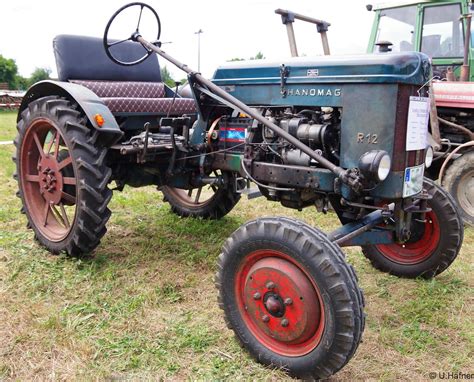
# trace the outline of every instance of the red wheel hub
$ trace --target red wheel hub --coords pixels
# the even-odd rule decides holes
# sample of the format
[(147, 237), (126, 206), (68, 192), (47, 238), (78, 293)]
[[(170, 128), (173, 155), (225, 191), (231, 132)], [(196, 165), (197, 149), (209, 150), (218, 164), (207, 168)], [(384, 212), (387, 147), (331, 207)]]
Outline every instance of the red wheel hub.
[(397, 243), (377, 245), (377, 249), (386, 257), (392, 261), (400, 264), (411, 265), (419, 263), (430, 257), (434, 252), (438, 246), (441, 234), (439, 222), (435, 213), (433, 211), (426, 213), (426, 220), (423, 227), (424, 231), (420, 238), (413, 242), (408, 242), (401, 244)]
[(38, 166), (39, 182), (40, 192), (46, 201), (51, 204), (58, 204), (61, 200), (63, 185), (63, 177), (59, 169), (59, 164), (55, 157), (53, 157), (50, 155), (44, 155), (40, 160)]
[(245, 322), (256, 338), (263, 344), (274, 352), (288, 356), (300, 356), (308, 353), (318, 345), (324, 328), (324, 314), (318, 288), (308, 275), (293, 258), (283, 253), (271, 250), (260, 250), (252, 253), (238, 275), (236, 289), (240, 311)]

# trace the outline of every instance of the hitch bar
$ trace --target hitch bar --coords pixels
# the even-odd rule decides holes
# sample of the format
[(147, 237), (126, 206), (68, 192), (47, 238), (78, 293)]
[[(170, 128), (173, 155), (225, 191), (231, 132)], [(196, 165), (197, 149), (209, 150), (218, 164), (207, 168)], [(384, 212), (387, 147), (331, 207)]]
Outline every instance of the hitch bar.
[[(375, 227), (375, 226), (384, 222), (384, 220), (392, 216), (395, 205), (395, 203), (388, 204), (388, 210), (377, 210), (365, 216), (361, 219), (357, 221), (349, 223), (327, 234), (329, 240), (340, 246), (361, 245), (352, 240)], [(392, 242), (391, 238), (392, 236), (391, 232), (379, 230), (372, 235), (378, 235), (383, 242)], [(387, 232), (389, 236), (387, 241)]]
[[(354, 177), (352, 172), (337, 166), (322, 156), (316, 153), (310, 148), (278, 126), (270, 121), (248, 106), (219, 87), (204, 77), (198, 72), (194, 71), (186, 65), (169, 55), (158, 46), (158, 42), (154, 44), (147, 41), (140, 35), (133, 35), (132, 39), (141, 43), (148, 51), (153, 51), (185, 72), (194, 81), (207, 88), (218, 97), (214, 97), (217, 101), (219, 96), (237, 109), (253, 118), (296, 147), (316, 161), (322, 166), (332, 172), (344, 182), (354, 189), (358, 190), (362, 189), (362, 185), (358, 177)], [(214, 94), (207, 94), (212, 97)]]

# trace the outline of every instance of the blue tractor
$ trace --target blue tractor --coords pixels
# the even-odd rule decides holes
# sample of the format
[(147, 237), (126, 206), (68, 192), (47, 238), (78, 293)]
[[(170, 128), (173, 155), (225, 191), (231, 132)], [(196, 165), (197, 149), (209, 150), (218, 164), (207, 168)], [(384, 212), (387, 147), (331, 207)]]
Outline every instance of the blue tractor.
[[(145, 3), (131, 3), (116, 12), (107, 25), (103, 39), (62, 35), (53, 41), (60, 81), (42, 81), (29, 88), (18, 113), (18, 135), (15, 141), (18, 186), (24, 212), (38, 242), (53, 253), (65, 252), (74, 256), (93, 251), (105, 233), (112, 193), (108, 185), (114, 180), (118, 192), (126, 185), (137, 187), (156, 184), (176, 215), (217, 219), (231, 211), (251, 181), (267, 199), (298, 210), (315, 205), (325, 212), (330, 203), (343, 225), (329, 234), (297, 220), (281, 217), (258, 218), (239, 227), (223, 245), (216, 278), (220, 304), (228, 324), (244, 347), (261, 363), (283, 368), (295, 377), (323, 379), (341, 369), (356, 352), (364, 327), (364, 299), (353, 268), (346, 262), (341, 247), (357, 245), (376, 268), (403, 277), (433, 277), (448, 268), (462, 247), (463, 225), (452, 197), (423, 175), (432, 160), (433, 150), (427, 145), (428, 89), (431, 67), (427, 55), (409, 52), (348, 57), (294, 58), (278, 62), (229, 63), (218, 68), (211, 81), (161, 50), (160, 25), (157, 13)], [(190, 85), (187, 98), (165, 85), (160, 76), (158, 55), (184, 70)], [(116, 17), (135, 9), (139, 24), (132, 34), (116, 41), (109, 38)], [(149, 42), (141, 33), (140, 20), (146, 11), (156, 22), (156, 33)]]

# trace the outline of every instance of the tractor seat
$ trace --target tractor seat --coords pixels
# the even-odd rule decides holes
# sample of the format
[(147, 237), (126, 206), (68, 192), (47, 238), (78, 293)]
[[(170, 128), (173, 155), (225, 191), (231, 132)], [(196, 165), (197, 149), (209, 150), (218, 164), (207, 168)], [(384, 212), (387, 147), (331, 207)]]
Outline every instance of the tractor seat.
[(83, 86), (94, 92), (105, 103), (112, 113), (134, 113), (147, 114), (151, 113), (155, 114), (178, 115), (196, 113), (194, 99), (177, 97), (173, 102), (173, 97), (166, 97), (166, 91), (165, 84), (161, 82), (116, 81), (100, 81), (78, 80), (71, 80), (69, 81)]
[[(57, 67), (59, 80), (72, 82), (90, 89), (102, 100), (115, 115), (147, 115), (152, 114), (177, 116), (196, 112), (194, 98), (182, 98), (178, 94), (173, 102), (174, 92), (162, 82), (158, 57), (154, 54), (150, 56), (143, 62), (134, 66), (125, 66), (119, 65), (109, 59), (103, 48), (102, 39), (82, 36), (60, 35), (54, 39), (53, 44)], [(124, 61), (136, 59), (144, 54), (144, 50), (141, 45), (131, 42), (115, 45), (114, 55)]]

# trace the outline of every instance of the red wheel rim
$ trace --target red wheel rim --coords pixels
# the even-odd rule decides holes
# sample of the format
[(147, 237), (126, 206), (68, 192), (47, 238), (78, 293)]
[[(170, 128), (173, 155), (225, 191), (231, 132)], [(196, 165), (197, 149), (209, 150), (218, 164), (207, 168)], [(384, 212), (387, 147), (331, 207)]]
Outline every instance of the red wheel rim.
[(407, 265), (411, 265), (419, 263), (430, 257), (434, 252), (438, 246), (440, 239), (440, 228), (438, 220), (435, 213), (432, 211), (426, 214), (426, 220), (424, 226), (424, 232), (420, 239), (414, 242), (407, 242), (403, 244), (396, 243), (386, 244), (381, 244), (376, 246), (379, 251), (387, 258), (396, 263)]
[(65, 238), (70, 231), (75, 217), (76, 191), (76, 179), (71, 156), (59, 129), (46, 118), (36, 118), (28, 127), (25, 133), (20, 150), (20, 179), (25, 205), (35, 226), (48, 240), (56, 242)]
[(237, 273), (235, 290), (239, 312), (248, 328), (260, 343), (272, 351), (284, 356), (296, 357), (307, 354), (317, 347), (321, 339), (325, 327), (324, 314), (324, 307), (318, 287), (305, 270), (291, 257), (281, 252), (273, 250), (257, 250), (248, 256), (245, 263)]

